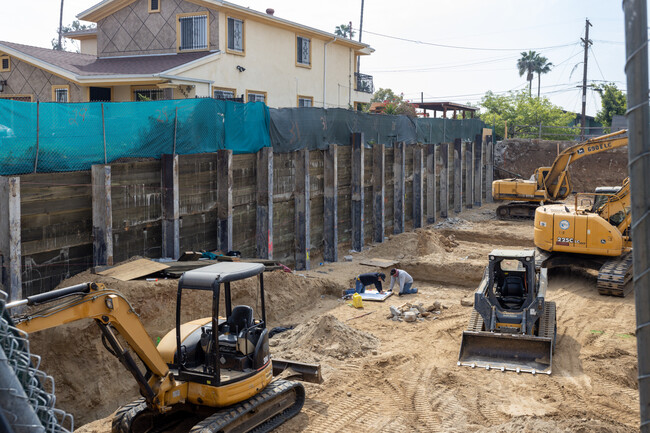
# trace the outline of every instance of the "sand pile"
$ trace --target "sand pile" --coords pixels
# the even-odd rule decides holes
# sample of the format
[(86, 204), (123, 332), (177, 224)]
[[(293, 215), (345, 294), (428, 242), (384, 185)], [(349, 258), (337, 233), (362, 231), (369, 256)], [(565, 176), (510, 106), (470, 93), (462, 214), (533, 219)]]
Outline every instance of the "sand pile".
[(506, 423), (496, 426), (476, 430), (477, 433), (506, 433), (525, 432), (548, 433), (619, 433), (628, 432), (629, 428), (613, 421), (609, 422), (595, 419), (591, 419), (584, 417), (571, 417), (567, 418), (561, 417), (548, 416), (542, 417), (517, 417)]
[(335, 358), (340, 360), (363, 357), (379, 347), (379, 339), (370, 333), (357, 330), (340, 321), (329, 313), (298, 326), (291, 330), (273, 337), (279, 341), (273, 351), (287, 358), (305, 361), (309, 359), (316, 361), (322, 356)]

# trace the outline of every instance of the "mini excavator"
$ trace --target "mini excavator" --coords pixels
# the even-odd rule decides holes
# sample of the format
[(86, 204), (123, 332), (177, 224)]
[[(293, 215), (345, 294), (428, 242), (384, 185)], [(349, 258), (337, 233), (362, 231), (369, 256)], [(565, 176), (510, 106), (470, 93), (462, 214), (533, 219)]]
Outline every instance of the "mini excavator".
[(474, 298), (474, 306), (467, 329), (463, 332), (458, 362), (459, 366), (481, 367), (490, 370), (551, 374), (552, 358), (557, 334), (555, 302), (546, 301), (547, 277), (546, 269), (535, 265), (535, 250), (493, 250), (489, 255), (489, 261)]
[[(104, 346), (127, 368), (138, 384), (142, 398), (118, 409), (112, 421), (112, 433), (150, 433), (174, 428), (195, 433), (239, 432), (268, 432), (300, 412), (305, 400), (305, 389), (299, 382), (272, 379), (274, 375), (287, 368), (302, 380), (318, 383), (322, 382), (320, 366), (283, 360), (277, 367), (271, 359), (265, 309), (263, 276), (264, 264), (233, 262), (216, 264), (185, 272), (178, 283), (175, 328), (162, 338), (157, 346), (148, 334), (133, 307), (119, 292), (94, 283), (85, 283), (33, 296), (6, 305), (8, 309), (23, 306), (41, 306), (28, 309), (28, 313), (12, 317), (17, 327), (29, 333), (88, 318), (94, 319), (101, 329)], [(211, 301), (212, 316), (180, 324), (183, 291), (203, 291)], [(253, 308), (246, 305), (231, 306), (231, 282), (252, 277), (257, 277), (259, 298), (261, 305), (256, 319)], [(139, 367), (129, 348), (137, 355), (144, 367)], [(219, 317), (220, 304), (226, 315)], [(117, 337), (118, 333), (126, 343), (126, 348)]]
[(541, 203), (552, 204), (565, 199), (572, 191), (569, 169), (571, 164), (584, 157), (628, 145), (627, 130), (617, 132), (590, 139), (570, 147), (559, 153), (551, 166), (537, 168), (531, 179), (527, 180), (514, 178), (497, 180), (492, 183), (492, 196), (495, 201), (511, 201), (498, 207), (496, 211), (498, 219), (534, 219), (535, 210)]

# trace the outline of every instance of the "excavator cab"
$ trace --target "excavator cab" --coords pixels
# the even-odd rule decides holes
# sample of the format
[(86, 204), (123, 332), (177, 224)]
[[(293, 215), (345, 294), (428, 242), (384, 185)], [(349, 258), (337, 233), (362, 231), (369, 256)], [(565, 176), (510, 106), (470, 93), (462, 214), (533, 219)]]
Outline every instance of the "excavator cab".
[[(209, 381), (217, 386), (239, 381), (256, 374), (270, 363), (268, 330), (266, 328), (266, 320), (263, 272), (264, 265), (255, 263), (233, 262), (223, 262), (183, 273), (178, 285), (176, 327), (162, 339), (158, 346), (159, 351), (177, 377), (182, 380), (203, 382)], [(210, 294), (212, 306), (212, 317), (197, 320), (181, 325), (180, 318), (183, 305), (183, 293), (192, 290), (206, 291)], [(257, 276), (258, 297), (261, 301), (256, 319), (253, 307), (246, 305), (232, 306), (231, 282)], [(220, 309), (225, 314), (220, 316)]]

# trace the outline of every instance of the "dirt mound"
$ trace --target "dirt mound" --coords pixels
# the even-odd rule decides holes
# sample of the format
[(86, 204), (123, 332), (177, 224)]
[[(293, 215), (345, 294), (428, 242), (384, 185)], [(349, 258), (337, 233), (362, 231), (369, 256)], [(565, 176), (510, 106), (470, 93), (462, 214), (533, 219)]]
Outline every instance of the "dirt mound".
[(371, 334), (350, 327), (330, 314), (326, 314), (279, 335), (275, 337), (279, 342), (274, 351), (288, 357), (302, 360), (318, 358), (318, 355), (335, 358), (340, 360), (363, 357), (379, 346), (379, 339)]
[[(64, 410), (73, 413), (77, 425), (107, 416), (119, 406), (139, 397), (135, 382), (117, 360), (105, 350), (101, 342), (101, 332), (92, 320), (83, 320), (29, 335), (32, 352), (42, 356), (43, 369), (55, 378), (57, 389), (57, 405)], [(108, 288), (120, 291), (131, 304), (154, 341), (162, 337), (175, 327), (177, 280), (141, 281), (121, 281), (93, 274), (87, 271), (62, 282), (60, 288), (86, 282), (102, 283)], [(309, 278), (279, 271), (264, 274), (267, 320), (271, 326), (297, 311), (313, 307), (315, 299), (331, 295), (340, 296), (342, 287), (333, 282), (313, 277)], [(181, 322), (211, 315), (211, 293), (186, 291), (183, 295)], [(232, 283), (233, 305), (251, 305), (258, 317), (261, 303), (256, 290), (256, 278)]]

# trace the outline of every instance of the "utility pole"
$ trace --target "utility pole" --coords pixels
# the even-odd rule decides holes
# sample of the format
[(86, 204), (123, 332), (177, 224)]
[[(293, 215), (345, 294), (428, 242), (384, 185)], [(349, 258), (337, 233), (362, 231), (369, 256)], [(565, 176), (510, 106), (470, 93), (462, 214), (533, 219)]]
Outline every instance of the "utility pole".
[[(361, 0), (361, 10), (360, 17), (359, 38), (359, 42), (363, 41), (362, 40), (362, 32), (363, 22), (364, 4), (364, 0)], [(360, 56), (358, 56), (357, 59), (357, 72), (360, 72)]]
[(581, 129), (581, 140), (585, 140), (586, 111), (586, 101), (587, 79), (587, 72), (588, 52), (589, 46), (593, 43), (589, 39), (589, 27), (592, 26), (588, 19), (586, 19), (585, 30), (585, 39), (581, 38), (584, 45), (584, 61), (582, 93), (582, 106)]

